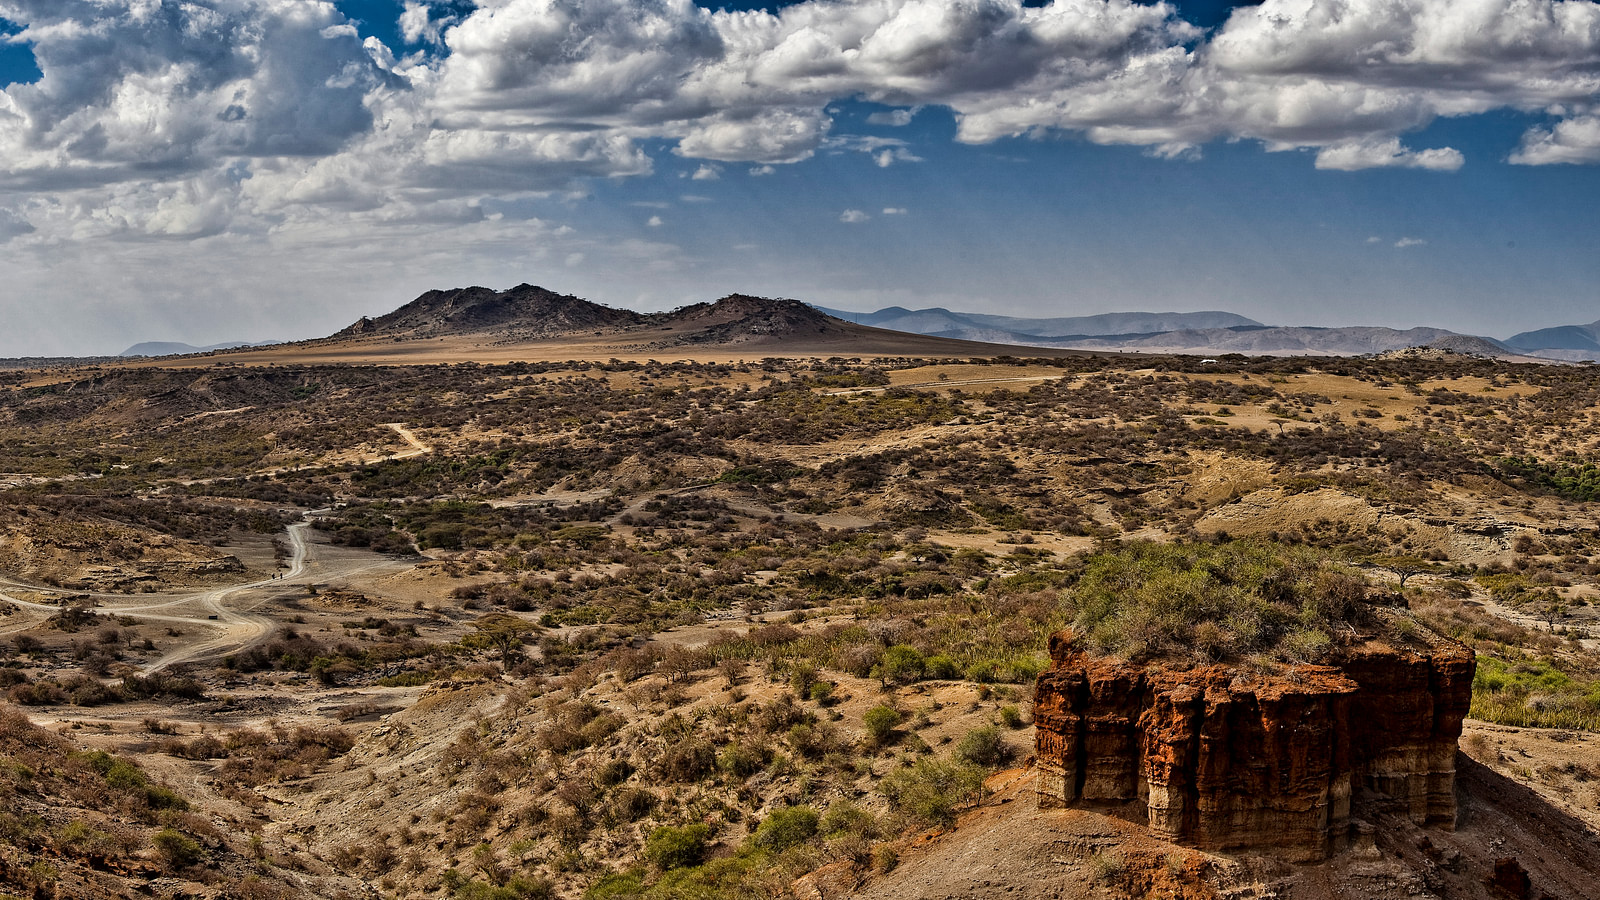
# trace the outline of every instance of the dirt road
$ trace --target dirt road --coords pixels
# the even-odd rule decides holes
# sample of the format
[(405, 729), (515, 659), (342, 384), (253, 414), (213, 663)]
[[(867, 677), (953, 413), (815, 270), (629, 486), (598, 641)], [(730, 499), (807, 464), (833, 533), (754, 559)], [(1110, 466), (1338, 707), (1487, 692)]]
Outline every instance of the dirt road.
[[(287, 528), (291, 553), (287, 571), (273, 577), (192, 593), (132, 596), (92, 593), (96, 613), (164, 624), (183, 635), (195, 629), (195, 636), (179, 643), (142, 667), (143, 674), (155, 673), (179, 664), (213, 660), (246, 649), (271, 636), (276, 623), (258, 610), (282, 595), (285, 588), (300, 587), (320, 581), (336, 580), (386, 568), (403, 569), (411, 564), (382, 557), (331, 560), (319, 559), (307, 534), (309, 523), (303, 521)], [(22, 614), (0, 625), (0, 633), (22, 631), (61, 611), (61, 606), (24, 600), (1, 591), (0, 598)], [(2, 578), (0, 584), (30, 590), (50, 590)]]

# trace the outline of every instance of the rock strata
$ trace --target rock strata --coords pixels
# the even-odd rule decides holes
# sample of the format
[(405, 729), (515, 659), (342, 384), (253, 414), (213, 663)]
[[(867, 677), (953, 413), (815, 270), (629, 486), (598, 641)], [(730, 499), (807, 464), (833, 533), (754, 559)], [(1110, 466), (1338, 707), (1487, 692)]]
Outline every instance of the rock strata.
[(1454, 828), (1455, 753), (1470, 698), (1475, 661), (1471, 650), (1443, 639), (1401, 648), (1374, 642), (1342, 651), (1332, 665), (1298, 666), (1273, 675), (1221, 665), (1183, 669), (1091, 656), (1077, 648), (1069, 631), (1051, 639), (1052, 667), (1039, 676), (1035, 700), (1036, 751), (1041, 799), (1069, 804), (1105, 806), (1144, 821), (1156, 836), (1210, 850), (1265, 850), (1298, 861), (1316, 860), (1346, 846), (1358, 824), (1350, 818), (1355, 795), (1393, 808), (1418, 824)]

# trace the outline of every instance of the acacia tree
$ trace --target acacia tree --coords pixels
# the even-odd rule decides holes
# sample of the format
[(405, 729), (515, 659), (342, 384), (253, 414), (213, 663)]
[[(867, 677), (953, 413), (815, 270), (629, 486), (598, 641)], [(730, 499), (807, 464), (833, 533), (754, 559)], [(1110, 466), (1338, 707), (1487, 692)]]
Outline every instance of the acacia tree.
[(492, 647), (500, 652), (502, 662), (506, 662), (525, 645), (532, 636), (541, 630), (538, 625), (515, 615), (504, 613), (494, 613), (481, 617), (472, 624), (477, 633), (462, 641), (469, 646)]
[(1400, 590), (1404, 589), (1409, 578), (1416, 575), (1437, 572), (1439, 568), (1434, 562), (1415, 555), (1389, 555), (1372, 558), (1373, 563), (1390, 571), (1398, 577)]

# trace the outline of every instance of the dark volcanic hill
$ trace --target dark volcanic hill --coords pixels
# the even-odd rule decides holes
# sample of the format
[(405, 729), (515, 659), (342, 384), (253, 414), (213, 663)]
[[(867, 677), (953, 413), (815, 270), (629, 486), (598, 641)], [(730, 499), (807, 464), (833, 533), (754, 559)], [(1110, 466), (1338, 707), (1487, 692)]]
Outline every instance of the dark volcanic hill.
[(843, 337), (856, 327), (798, 301), (787, 299), (765, 299), (734, 293), (713, 303), (696, 304), (651, 318), (651, 323), (681, 332), (676, 342), (685, 344), (762, 342), (771, 339), (801, 339)]
[(534, 285), (524, 284), (501, 292), (478, 286), (449, 290), (430, 291), (394, 311), (377, 318), (364, 318), (331, 337), (335, 339), (376, 336), (427, 337), (495, 332), (509, 338), (535, 339), (583, 332), (606, 331), (638, 325), (645, 317), (635, 312), (610, 308), (570, 295), (562, 295)]
[(501, 342), (621, 335), (631, 335), (661, 347), (720, 344), (772, 344), (795, 341), (834, 342), (854, 336), (894, 334), (882, 330), (845, 322), (798, 301), (733, 294), (712, 302), (698, 303), (668, 312), (646, 314), (611, 308), (528, 284), (502, 291), (481, 287), (430, 291), (387, 315), (363, 319), (326, 339), (332, 341), (374, 337), (429, 338), (459, 335), (487, 335)]

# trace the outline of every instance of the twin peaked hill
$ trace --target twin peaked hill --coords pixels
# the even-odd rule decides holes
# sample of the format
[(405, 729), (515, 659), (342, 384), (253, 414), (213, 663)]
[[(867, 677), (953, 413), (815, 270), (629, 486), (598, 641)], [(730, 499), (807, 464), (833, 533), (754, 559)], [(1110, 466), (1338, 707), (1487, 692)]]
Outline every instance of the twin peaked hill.
[(365, 318), (324, 340), (331, 343), (384, 341), (401, 343), (444, 338), (491, 340), (497, 344), (585, 344), (630, 345), (638, 349), (743, 347), (793, 351), (802, 348), (833, 353), (979, 353), (990, 355), (1007, 350), (997, 346), (886, 330), (844, 321), (796, 300), (761, 298), (738, 294), (661, 313), (642, 313), (609, 307), (525, 283), (502, 292), (482, 287), (430, 291), (392, 312), (375, 318)]
[(672, 343), (737, 343), (770, 338), (806, 338), (848, 334), (857, 327), (794, 300), (758, 298), (735, 294), (710, 303), (699, 303), (668, 312), (648, 314), (613, 308), (525, 283), (501, 292), (482, 287), (430, 291), (392, 312), (377, 318), (365, 318), (331, 337), (341, 339), (373, 336), (411, 338), (491, 334), (513, 340), (545, 340), (559, 337), (659, 332)]

